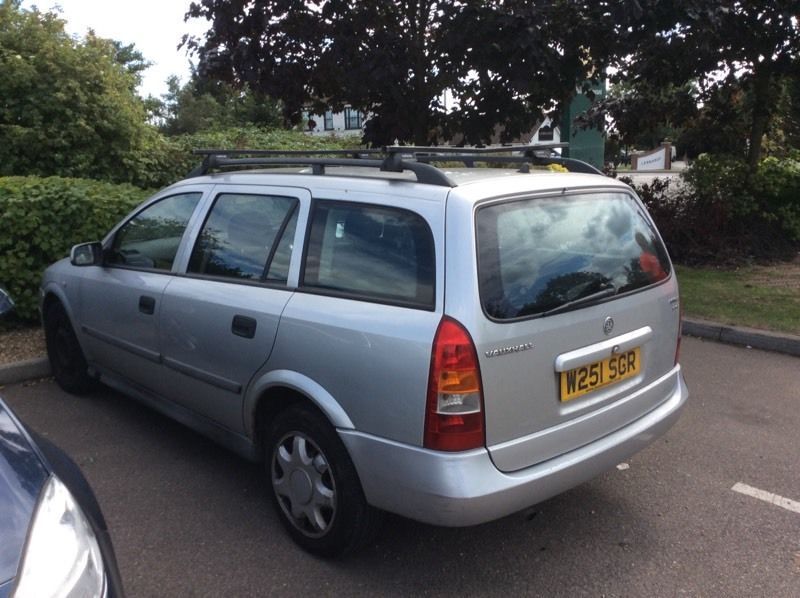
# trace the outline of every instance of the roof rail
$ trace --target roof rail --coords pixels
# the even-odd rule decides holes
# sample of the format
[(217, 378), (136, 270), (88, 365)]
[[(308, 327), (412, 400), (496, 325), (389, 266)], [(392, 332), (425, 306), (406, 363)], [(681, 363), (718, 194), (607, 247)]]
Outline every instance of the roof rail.
[(547, 151), (564, 148), (568, 148), (569, 144), (565, 142), (553, 143), (532, 145), (526, 144), (507, 145), (467, 146), (452, 146), (448, 145), (436, 146), (408, 146), (396, 145), (383, 147), (383, 151), (389, 153), (434, 153), (441, 154), (450, 153), (473, 154), (487, 154), (516, 152)]
[[(569, 148), (569, 143), (554, 143), (550, 144), (524, 145), (500, 145), (480, 147), (434, 146), (392, 146), (384, 148), (386, 152), (392, 152), (410, 154), (418, 161), (427, 163), (434, 162), (463, 162), (468, 169), (474, 167), (474, 162), (480, 162), (494, 164), (512, 163), (521, 164), (520, 171), (525, 173), (529, 172), (529, 165), (545, 166), (553, 164), (561, 165), (571, 172), (604, 175), (602, 171), (584, 161), (571, 158), (564, 158), (554, 153), (554, 149)], [(502, 157), (496, 154), (510, 154)]]
[[(398, 172), (409, 171), (415, 174), (419, 183), (450, 187), (456, 186), (441, 170), (422, 162), (404, 160), (397, 154), (388, 154), (381, 149), (359, 150), (289, 150), (285, 151), (275, 150), (205, 150), (194, 150), (192, 154), (204, 156), (203, 162), (188, 174), (187, 178), (201, 176), (213, 169), (235, 166), (311, 166), (314, 175), (324, 175), (326, 166), (374, 167), (386, 172)], [(372, 155), (385, 156), (384, 159), (370, 159)], [(344, 156), (331, 158), (314, 156)]]
[(434, 162), (460, 162), (471, 168), (478, 162), (494, 164), (520, 164), (520, 172), (528, 173), (531, 164), (536, 165), (558, 164), (573, 172), (604, 175), (601, 171), (585, 162), (557, 155), (553, 150), (568, 147), (567, 142), (535, 145), (509, 145), (468, 147), (448, 146), (387, 146), (381, 149), (319, 150), (274, 150), (240, 149), (233, 150), (209, 149), (194, 150), (193, 154), (203, 156), (203, 162), (188, 174), (188, 178), (202, 176), (215, 169), (243, 166), (311, 166), (314, 175), (324, 175), (326, 166), (343, 166), (376, 168), (385, 172), (412, 172), (420, 183), (451, 187), (456, 186), (442, 170), (430, 165)]

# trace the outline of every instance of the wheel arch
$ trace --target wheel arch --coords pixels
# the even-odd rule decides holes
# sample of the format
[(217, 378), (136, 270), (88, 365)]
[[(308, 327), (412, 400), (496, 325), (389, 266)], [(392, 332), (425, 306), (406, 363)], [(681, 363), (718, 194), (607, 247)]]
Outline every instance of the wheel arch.
[(43, 295), (40, 304), (40, 308), (42, 324), (44, 324), (44, 318), (47, 310), (53, 305), (57, 303), (63, 308), (72, 326), (82, 350), (86, 351), (83, 346), (81, 330), (79, 326), (76, 326), (76, 318), (69, 300), (63, 288), (58, 284), (51, 282), (41, 289)]
[(261, 435), (268, 424), (280, 412), (291, 405), (301, 403), (311, 406), (321, 413), (335, 429), (355, 429), (354, 424), (342, 407), (322, 386), (309, 378), (297, 372), (289, 370), (273, 370), (258, 378), (251, 386), (245, 399), (244, 414), (245, 433), (254, 440), (260, 451)]

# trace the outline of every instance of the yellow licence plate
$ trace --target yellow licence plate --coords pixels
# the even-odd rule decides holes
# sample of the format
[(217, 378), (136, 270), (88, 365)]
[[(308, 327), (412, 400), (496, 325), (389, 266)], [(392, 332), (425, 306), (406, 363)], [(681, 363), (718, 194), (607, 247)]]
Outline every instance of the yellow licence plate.
[(613, 356), (607, 359), (560, 373), (561, 401), (571, 400), (605, 386), (637, 375), (641, 370), (640, 348), (633, 349)]

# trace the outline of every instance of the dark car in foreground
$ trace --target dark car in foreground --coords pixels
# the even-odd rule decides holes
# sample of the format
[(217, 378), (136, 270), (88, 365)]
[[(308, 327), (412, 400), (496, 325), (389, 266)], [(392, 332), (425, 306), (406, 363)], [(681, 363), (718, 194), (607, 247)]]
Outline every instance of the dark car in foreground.
[[(76, 464), (62, 451), (50, 442), (29, 432), (0, 397), (0, 598), (95, 597), (118, 597), (123, 595), (119, 574), (107, 527), (94, 494)], [(0, 289), (0, 307), (10, 306), (4, 292)]]
[(76, 465), (56, 446), (42, 438), (34, 439), (0, 398), (0, 539), (0, 598), (47, 597), (51, 596), (116, 597), (124, 595), (107, 527), (95, 497)]

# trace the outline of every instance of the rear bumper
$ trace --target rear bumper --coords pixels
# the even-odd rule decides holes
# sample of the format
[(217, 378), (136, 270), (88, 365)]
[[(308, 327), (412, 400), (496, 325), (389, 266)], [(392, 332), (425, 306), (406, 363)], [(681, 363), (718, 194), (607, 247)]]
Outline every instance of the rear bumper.
[(647, 446), (667, 431), (678, 418), (689, 394), (679, 366), (675, 371), (675, 383), (666, 399), (645, 415), (622, 428), (589, 444), (528, 468), (509, 473), (498, 471), (485, 449), (456, 453), (430, 451), (347, 430), (339, 431), (359, 474), (367, 500), (374, 506), (418, 521), (445, 526), (466, 526), (490, 521), (524, 509), (595, 477)]

